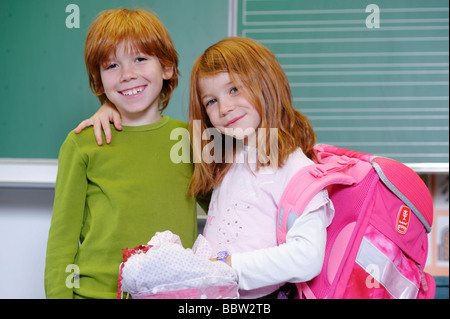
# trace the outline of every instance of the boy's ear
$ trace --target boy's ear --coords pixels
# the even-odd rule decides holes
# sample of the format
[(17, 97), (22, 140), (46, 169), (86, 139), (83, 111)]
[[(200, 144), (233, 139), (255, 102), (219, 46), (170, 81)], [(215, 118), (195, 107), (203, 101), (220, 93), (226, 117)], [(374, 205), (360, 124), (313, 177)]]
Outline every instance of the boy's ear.
[(172, 66), (164, 66), (163, 69), (163, 78), (164, 80), (168, 80), (172, 78), (174, 71), (174, 67)]

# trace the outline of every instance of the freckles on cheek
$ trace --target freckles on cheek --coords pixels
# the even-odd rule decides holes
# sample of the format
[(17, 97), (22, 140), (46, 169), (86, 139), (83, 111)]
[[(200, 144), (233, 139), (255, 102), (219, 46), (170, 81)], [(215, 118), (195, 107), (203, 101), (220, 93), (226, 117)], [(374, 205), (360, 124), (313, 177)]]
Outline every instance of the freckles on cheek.
[(210, 117), (210, 121), (213, 127), (222, 132), (223, 130), (223, 126), (220, 121), (216, 118), (212, 118), (212, 120)]
[(102, 75), (101, 78), (102, 85), (105, 91), (110, 91), (112, 90), (114, 86), (114, 82), (111, 76), (106, 75)]
[(206, 109), (205, 108), (205, 112), (208, 118), (210, 123), (214, 125), (214, 117), (211, 111)]
[(107, 85), (107, 78), (102, 71), (101, 73), (100, 71), (100, 78), (101, 84), (104, 90), (106, 89)]

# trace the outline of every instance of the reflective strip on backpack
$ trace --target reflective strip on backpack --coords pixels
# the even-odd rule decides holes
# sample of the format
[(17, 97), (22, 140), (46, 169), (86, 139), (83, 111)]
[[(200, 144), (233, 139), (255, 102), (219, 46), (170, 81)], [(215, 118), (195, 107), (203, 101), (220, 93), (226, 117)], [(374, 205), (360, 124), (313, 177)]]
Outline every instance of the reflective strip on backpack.
[(298, 217), (299, 219), (299, 214), (292, 212), (290, 212), (288, 216), (287, 223), (286, 227), (288, 231), (289, 231), (292, 226), (293, 226), (295, 221), (296, 221)]
[(279, 217), (279, 222), (278, 220), (279, 225), (277, 226), (282, 227), (282, 221), (284, 210), (284, 208), (282, 207), (280, 208)]
[[(286, 231), (289, 231), (292, 226), (299, 216), (299, 213), (289, 212), (288, 218), (286, 224)], [(278, 224), (279, 222), (279, 227), (283, 227), (282, 223), (284, 211), (284, 209), (282, 206), (280, 209)]]
[(403, 276), (390, 259), (378, 249), (367, 239), (363, 238), (355, 261), (359, 265), (376, 280), (396, 299), (414, 299), (418, 296), (419, 288), (407, 278)]
[(422, 214), (409, 199), (409, 198), (402, 194), (392, 183), (386, 176), (383, 171), (379, 164), (373, 161), (378, 156), (375, 156), (370, 159), (371, 163), (378, 175), (381, 181), (385, 184), (387, 188), (391, 191), (411, 209), (415, 215), (421, 222), (424, 226), (428, 234), (431, 232), (431, 227), (427, 220)]

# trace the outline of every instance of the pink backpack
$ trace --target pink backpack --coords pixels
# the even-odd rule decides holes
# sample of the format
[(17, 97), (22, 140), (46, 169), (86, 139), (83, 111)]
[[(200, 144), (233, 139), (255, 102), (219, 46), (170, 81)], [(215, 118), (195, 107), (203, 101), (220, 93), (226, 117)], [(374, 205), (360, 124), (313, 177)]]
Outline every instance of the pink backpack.
[(327, 241), (324, 264), (321, 273), (309, 282), (296, 284), (299, 292), (299, 298), (326, 298), (333, 299), (356, 298), (397, 299), (434, 298), (435, 288), (434, 278), (423, 271), (427, 257), (428, 247), (427, 233), (430, 232), (433, 219), (433, 206), (431, 196), (425, 184), (416, 173), (404, 165), (393, 160), (326, 145), (316, 145), (315, 150), (319, 163), (303, 168), (292, 178), (282, 196), (279, 207), (277, 223), (278, 244), (285, 243), (287, 231), (314, 195), (326, 187), (335, 208), (335, 216), (327, 231)]

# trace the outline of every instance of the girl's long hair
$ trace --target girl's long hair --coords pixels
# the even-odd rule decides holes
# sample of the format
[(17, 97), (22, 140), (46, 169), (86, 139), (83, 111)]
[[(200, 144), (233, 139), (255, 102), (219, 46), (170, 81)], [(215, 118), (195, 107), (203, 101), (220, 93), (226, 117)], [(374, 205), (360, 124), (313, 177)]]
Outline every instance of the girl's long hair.
[[(257, 170), (262, 166), (273, 165), (276, 155), (277, 167), (282, 167), (288, 156), (298, 148), (302, 149), (306, 156), (310, 158), (314, 157), (313, 147), (316, 141), (316, 135), (307, 117), (298, 111), (294, 109), (291, 92), (287, 77), (273, 53), (265, 47), (250, 39), (235, 37), (229, 37), (209, 47), (194, 63), (190, 84), (190, 98), (189, 129), (191, 138), (200, 136), (206, 130), (213, 127), (206, 112), (201, 100), (198, 83), (200, 78), (215, 75), (222, 72), (228, 72), (234, 84), (238, 85), (261, 116), (260, 128), (266, 128), (266, 135), (258, 134), (258, 158), (266, 156), (269, 160), (264, 163), (257, 160)], [(190, 188), (191, 195), (200, 196), (209, 192), (220, 183), (233, 163), (225, 160), (208, 163), (202, 160), (197, 160), (191, 181)], [(210, 141), (202, 140), (194, 142), (201, 144), (200, 148), (193, 144), (194, 158), (202, 159), (201, 152)], [(278, 129), (277, 140), (270, 139), (270, 128)], [(230, 136), (222, 136), (223, 158), (225, 155), (225, 141)]]

